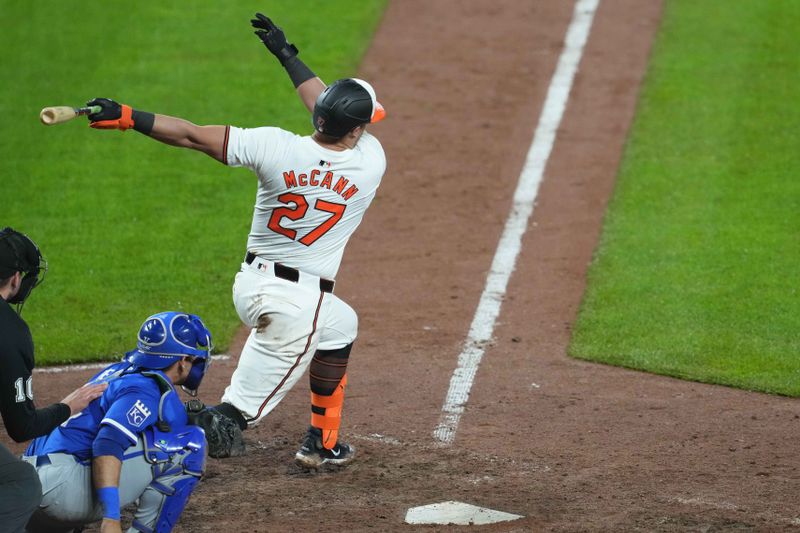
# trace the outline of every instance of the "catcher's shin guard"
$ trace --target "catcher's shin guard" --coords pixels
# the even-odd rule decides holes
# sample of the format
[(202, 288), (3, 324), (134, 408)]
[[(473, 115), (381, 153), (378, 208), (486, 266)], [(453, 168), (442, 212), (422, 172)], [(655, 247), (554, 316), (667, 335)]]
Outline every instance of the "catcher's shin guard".
[(138, 507), (129, 531), (138, 531), (144, 533), (170, 533), (177, 523), (193, 491), (205, 470), (206, 444), (203, 432), (199, 427), (189, 426), (176, 433), (160, 433), (153, 431), (146, 431), (146, 458), (152, 463), (153, 479), (138, 500)]
[(311, 392), (311, 398), (312, 408), (311, 425), (321, 430), (322, 434), (321, 438), (323, 447), (327, 449), (333, 449), (336, 445), (338, 438), (338, 432), (341, 422), (342, 407), (344, 402), (344, 393), (347, 382), (347, 375), (345, 374), (332, 394), (327, 396), (322, 395)]
[[(192, 492), (199, 481), (199, 477), (184, 475), (168, 484), (160, 483), (156, 480), (150, 485), (154, 490), (145, 493), (140, 499), (140, 506), (145, 505), (157, 508), (157, 513), (154, 518), (144, 524), (139, 517), (135, 517), (131, 525), (131, 530), (146, 533), (170, 533), (177, 523), (185, 507)], [(149, 518), (153, 513), (148, 513)]]

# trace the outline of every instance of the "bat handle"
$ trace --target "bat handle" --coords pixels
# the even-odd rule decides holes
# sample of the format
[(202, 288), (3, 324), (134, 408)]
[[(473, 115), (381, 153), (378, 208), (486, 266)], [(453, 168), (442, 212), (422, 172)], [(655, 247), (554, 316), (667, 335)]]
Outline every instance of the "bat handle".
[(102, 107), (98, 105), (93, 105), (95, 106), (90, 106), (78, 108), (74, 108), (75, 110), (75, 114), (79, 116), (84, 115), (89, 115), (99, 113), (102, 109)]

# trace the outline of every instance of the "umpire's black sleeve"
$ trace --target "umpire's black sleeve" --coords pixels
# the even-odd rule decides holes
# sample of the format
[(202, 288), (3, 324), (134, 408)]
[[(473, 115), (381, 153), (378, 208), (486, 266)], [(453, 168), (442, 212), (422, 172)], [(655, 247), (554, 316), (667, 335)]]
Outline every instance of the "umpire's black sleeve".
[(9, 436), (16, 442), (23, 442), (47, 434), (70, 417), (70, 411), (67, 405), (59, 403), (37, 410), (32, 398), (33, 342), (28, 326), (13, 310), (9, 304), (0, 299), (0, 411)]

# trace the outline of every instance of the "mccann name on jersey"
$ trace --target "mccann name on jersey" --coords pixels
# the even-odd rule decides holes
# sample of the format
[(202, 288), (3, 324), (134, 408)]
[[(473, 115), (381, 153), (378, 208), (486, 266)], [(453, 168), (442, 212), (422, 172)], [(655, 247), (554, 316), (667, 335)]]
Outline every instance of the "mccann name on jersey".
[(283, 171), (283, 177), (286, 188), (291, 189), (300, 186), (314, 186), (334, 191), (341, 196), (344, 200), (348, 200), (358, 192), (358, 188), (355, 184), (350, 184), (350, 180), (343, 176), (334, 176), (334, 172), (328, 171), (323, 174), (321, 170), (317, 169), (313, 169), (308, 174), (304, 173), (297, 173), (293, 170)]

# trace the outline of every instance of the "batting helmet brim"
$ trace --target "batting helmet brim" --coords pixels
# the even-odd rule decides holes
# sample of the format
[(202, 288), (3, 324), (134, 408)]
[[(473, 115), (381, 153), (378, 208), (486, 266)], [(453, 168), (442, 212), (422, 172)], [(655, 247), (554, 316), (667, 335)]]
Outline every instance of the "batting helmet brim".
[(376, 123), (384, 119), (386, 115), (385, 107), (377, 100), (375, 91), (369, 82), (356, 78), (351, 78), (368, 92), (372, 102), (372, 112), (369, 123)]
[(376, 123), (384, 119), (386, 115), (386, 112), (383, 106), (379, 102), (375, 101), (374, 109), (372, 119), (371, 117), (370, 123)]

